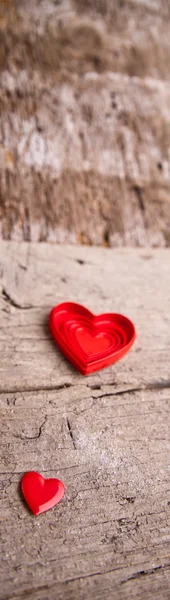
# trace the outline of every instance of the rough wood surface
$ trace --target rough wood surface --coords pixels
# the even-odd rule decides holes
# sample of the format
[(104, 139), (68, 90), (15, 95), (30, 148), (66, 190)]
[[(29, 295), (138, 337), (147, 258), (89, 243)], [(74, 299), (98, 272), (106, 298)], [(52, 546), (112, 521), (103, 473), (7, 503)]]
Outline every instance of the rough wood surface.
[(169, 26), (170, 10), (169, 0), (80, 0), (36, 0), (0, 1), (0, 107), (1, 113), (0, 136), (0, 236), (5, 239), (81, 243), (109, 245), (150, 246), (170, 246), (170, 84), (169, 80), (170, 46)]
[[(170, 250), (118, 250), (94, 248), (23, 244), (0, 242), (0, 305), (1, 313), (0, 348), (1, 492), (0, 516), (1, 526), (1, 582), (0, 599), (5, 600), (19, 599), (38, 600), (126, 600), (170, 600), (170, 510), (169, 431), (170, 378), (169, 374), (170, 330)], [(120, 311), (133, 319), (137, 330), (137, 341), (128, 356), (114, 366), (85, 378), (76, 372), (59, 352), (50, 337), (47, 323), (50, 307), (64, 300), (77, 300), (97, 313), (101, 311)], [(37, 470), (45, 476), (61, 477), (66, 486), (66, 498), (54, 509), (35, 518), (29, 513), (20, 496), (19, 485), (22, 474), (28, 470)]]

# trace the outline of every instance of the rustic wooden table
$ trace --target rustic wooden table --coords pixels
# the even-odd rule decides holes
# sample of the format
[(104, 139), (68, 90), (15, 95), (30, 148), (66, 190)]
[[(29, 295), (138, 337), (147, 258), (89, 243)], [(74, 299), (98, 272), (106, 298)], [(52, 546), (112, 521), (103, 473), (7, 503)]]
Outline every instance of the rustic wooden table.
[[(169, 526), (170, 500), (169, 424), (170, 384), (169, 360), (170, 338), (170, 250), (155, 251), (110, 249), (24, 244), (0, 242), (0, 299), (1, 317), (0, 340), (1, 480), (1, 584), (0, 599), (5, 600), (79, 600), (83, 599), (108, 600), (141, 599), (170, 600), (170, 530)], [(57, 350), (48, 330), (48, 315), (52, 306), (64, 300), (74, 300), (84, 304), (97, 313), (101, 311), (120, 311), (133, 319), (137, 330), (137, 341), (129, 354), (116, 365), (85, 378), (76, 372)], [(46, 477), (60, 477), (66, 485), (66, 495), (62, 502), (53, 509), (37, 517), (28, 512), (19, 492), (19, 485), (23, 472), (36, 469)]]

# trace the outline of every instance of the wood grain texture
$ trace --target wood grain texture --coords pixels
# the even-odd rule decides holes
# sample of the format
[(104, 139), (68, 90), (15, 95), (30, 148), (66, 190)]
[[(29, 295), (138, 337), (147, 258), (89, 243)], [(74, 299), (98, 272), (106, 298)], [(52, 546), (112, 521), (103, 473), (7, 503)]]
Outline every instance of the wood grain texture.
[(61, 243), (80, 243), (111, 246), (170, 246), (170, 118), (169, 114), (170, 92), (169, 74), (170, 52), (169, 20), (170, 9), (168, 0), (139, 1), (119, 0), (72, 1), (36, 0), (14, 2), (0, 2), (0, 109), (1, 113), (0, 134), (0, 237), (6, 239), (33, 241), (55, 241)]
[[(68, 600), (99, 599), (170, 600), (170, 528), (169, 415), (170, 393), (169, 362), (170, 338), (170, 253), (168, 249), (157, 250), (99, 249), (77, 246), (58, 246), (0, 242), (0, 307), (1, 311), (0, 352), (1, 481), (0, 485), (1, 557), (1, 599)], [(64, 300), (78, 301), (97, 313), (105, 311), (118, 311), (124, 313), (134, 321), (137, 331), (137, 341), (128, 356), (114, 366), (85, 378), (76, 372), (58, 351), (50, 336), (47, 323), (50, 307)], [(35, 518), (27, 511), (19, 492), (19, 481), (26, 470), (37, 470), (46, 477), (60, 477), (66, 485), (65, 499), (54, 509)]]

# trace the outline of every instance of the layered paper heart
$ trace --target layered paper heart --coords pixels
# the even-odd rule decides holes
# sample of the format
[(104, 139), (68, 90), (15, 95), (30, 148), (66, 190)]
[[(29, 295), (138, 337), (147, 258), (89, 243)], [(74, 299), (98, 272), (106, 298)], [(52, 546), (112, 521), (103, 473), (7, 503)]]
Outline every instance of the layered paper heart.
[(51, 333), (60, 350), (65, 356), (84, 376), (110, 365), (123, 357), (130, 349), (136, 337), (135, 327), (131, 321), (123, 315), (111, 313), (96, 316), (84, 307), (76, 303), (67, 302), (54, 307), (51, 312), (49, 322)]
[(56, 505), (63, 498), (65, 490), (64, 484), (60, 480), (53, 478), (45, 480), (42, 475), (36, 472), (32, 471), (33, 472), (27, 472), (23, 477), (21, 481), (21, 487), (24, 498), (34, 515), (37, 515), (48, 510)]

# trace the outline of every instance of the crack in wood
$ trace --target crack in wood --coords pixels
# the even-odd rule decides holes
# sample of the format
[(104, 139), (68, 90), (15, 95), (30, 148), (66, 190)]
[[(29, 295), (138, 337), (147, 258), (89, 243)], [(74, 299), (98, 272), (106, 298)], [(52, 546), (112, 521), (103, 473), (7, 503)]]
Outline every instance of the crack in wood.
[[(65, 581), (65, 583), (68, 583), (76, 581), (82, 579), (91, 578), (97, 576), (104, 576), (111, 573), (116, 571), (120, 571), (123, 567), (116, 567), (109, 570), (102, 571), (98, 571), (93, 573), (89, 573), (89, 574), (71, 578)], [(152, 569), (146, 570), (142, 570), (136, 573), (132, 576), (121, 582), (121, 584), (123, 584), (131, 580), (139, 577), (145, 575), (145, 576), (153, 573), (156, 571), (164, 569), (165, 570), (169, 568), (170, 564), (166, 564), (168, 565), (161, 565)]]
[(2, 296), (4, 297), (5, 301), (9, 303), (12, 306), (18, 309), (25, 310), (27, 310), (33, 308), (33, 305), (30, 304), (26, 305), (22, 305), (13, 299), (10, 294), (9, 294), (5, 288), (3, 288), (2, 291)]
[(79, 265), (83, 265), (86, 264), (84, 260), (80, 259), (76, 259), (76, 261)]
[(170, 566), (170, 562), (169, 564), (157, 566), (158, 567), (154, 567), (151, 569), (146, 570), (144, 569), (139, 571), (135, 573), (131, 576), (121, 582), (121, 584), (124, 584), (132, 580), (145, 576), (151, 575), (157, 571), (159, 571), (163, 569), (168, 569)]
[(76, 444), (75, 442), (73, 433), (71, 424), (68, 418), (67, 419), (67, 423), (68, 431), (70, 436), (75, 450), (76, 450)]
[(145, 207), (142, 194), (142, 188), (136, 185), (135, 187), (134, 185), (134, 190), (138, 199), (139, 205), (139, 207), (142, 212), (145, 212)]
[(27, 271), (27, 269), (28, 267), (22, 264), (18, 264), (18, 267), (23, 270), (26, 271)]
[[(156, 381), (149, 384), (138, 387), (130, 388), (123, 390), (112, 392), (107, 392), (98, 396), (94, 396), (92, 395), (87, 399), (91, 398), (95, 400), (101, 399), (105, 397), (116, 396), (128, 394), (132, 394), (138, 392), (157, 390), (170, 389), (170, 379), (158, 382)], [(25, 393), (48, 392), (58, 391), (72, 387), (77, 387), (77, 382), (76, 384), (65, 382), (67, 383), (57, 385), (41, 386), (34, 387), (30, 386), (26, 386), (23, 388), (17, 388), (13, 389), (5, 388), (2, 390), (0, 390), (0, 395), (9, 394)], [(95, 391), (95, 390), (102, 389), (98, 386), (93, 387), (87, 384), (84, 384), (89, 388)], [(84, 409), (87, 410), (89, 409)]]
[(69, 383), (63, 383), (65, 384), (61, 384), (54, 386), (51, 385), (47, 386), (38, 386), (32, 387), (27, 386), (23, 388), (17, 388), (16, 386), (15, 390), (10, 390), (9, 388), (5, 388), (2, 390), (0, 390), (0, 395), (7, 394), (26, 393), (44, 392), (57, 391), (57, 392), (61, 390), (66, 389), (70, 387), (74, 387), (73, 384)]
[(15, 435), (13, 436), (17, 438), (18, 439), (20, 439), (24, 441), (31, 441), (38, 440), (40, 437), (42, 433), (43, 428), (47, 421), (47, 416), (46, 414), (45, 419), (42, 424), (41, 424), (39, 428), (38, 433), (37, 435), (28, 437), (29, 436)]
[(158, 390), (165, 389), (169, 389), (170, 387), (170, 380), (166, 380), (168, 381), (156, 382), (156, 381), (149, 384), (138, 387), (130, 388), (123, 390), (113, 392), (109, 392), (102, 394), (99, 396), (93, 396), (92, 394), (92, 399), (101, 399), (107, 397), (115, 396), (119, 396), (127, 394), (132, 394), (137, 392), (146, 391)]
[(131, 394), (140, 391), (144, 390), (142, 389), (146, 389), (148, 388), (143, 388), (137, 387), (135, 388), (129, 388), (129, 389), (112, 392), (107, 392), (98, 396), (93, 396), (92, 394), (92, 399), (95, 400), (101, 399), (106, 397), (117, 396), (127, 394)]
[(111, 573), (116, 571), (121, 570), (122, 567), (117, 567), (104, 571), (98, 571), (93, 573), (89, 573), (85, 575), (74, 577), (66, 580), (65, 583), (68, 583), (76, 581), (83, 579), (88, 579), (98, 576), (104, 576)]
[(100, 390), (101, 388), (101, 384), (87, 384), (87, 387), (94, 391), (96, 390)]
[(16, 402), (16, 398), (15, 397), (13, 398), (9, 398), (11, 399), (7, 398), (7, 405), (10, 406), (15, 406)]

